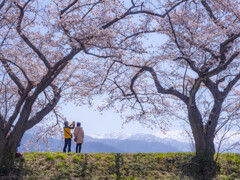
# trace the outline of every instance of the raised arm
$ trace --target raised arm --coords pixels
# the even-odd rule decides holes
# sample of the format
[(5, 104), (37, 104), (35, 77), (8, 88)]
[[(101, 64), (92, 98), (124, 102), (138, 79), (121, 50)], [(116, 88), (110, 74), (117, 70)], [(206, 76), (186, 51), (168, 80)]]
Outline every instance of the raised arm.
[(67, 128), (72, 129), (76, 128), (75, 127), (75, 123), (73, 123)]

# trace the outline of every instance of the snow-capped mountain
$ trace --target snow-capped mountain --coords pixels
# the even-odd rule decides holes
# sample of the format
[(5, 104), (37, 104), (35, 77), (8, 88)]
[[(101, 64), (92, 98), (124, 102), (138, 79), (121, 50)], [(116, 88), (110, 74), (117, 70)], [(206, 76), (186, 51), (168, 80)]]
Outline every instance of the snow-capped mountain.
[[(178, 140), (178, 136), (176, 135), (176, 139), (166, 137), (162, 136), (158, 137), (152, 134), (145, 134), (141, 133), (135, 134), (127, 134), (120, 132), (122, 133), (114, 133), (98, 135), (90, 136), (85, 136), (84, 141), (82, 148), (82, 152), (85, 153), (135, 153), (141, 152), (142, 153), (168, 152), (190, 152), (194, 151), (193, 144), (185, 142)], [(33, 142), (32, 146), (28, 144), (33, 138), (34, 134), (26, 133), (22, 140), (22, 146), (18, 149), (21, 151), (62, 151), (63, 146), (65, 141), (54, 138), (49, 138), (48, 140), (49, 144), (37, 142), (38, 146)], [(227, 152), (231, 152), (238, 153), (240, 150), (229, 149), (227, 148), (231, 145), (225, 144), (222, 149), (227, 149), (226, 153)], [(76, 143), (72, 142), (72, 153), (75, 149), (75, 144)]]
[[(96, 135), (92, 137), (90, 136), (85, 136), (84, 141), (82, 148), (82, 152), (87, 153), (107, 153), (111, 152), (116, 153), (136, 153), (140, 152), (144, 153), (167, 152), (186, 152), (190, 151), (190, 145), (187, 143), (177, 141), (173, 139), (169, 139), (159, 138), (153, 135), (149, 134), (136, 134), (114, 133), (110, 133), (112, 134)], [(29, 151), (46, 151), (47, 147), (49, 149), (47, 151), (62, 151), (62, 147), (64, 142), (60, 140), (52, 138), (49, 138), (49, 144), (43, 144), (45, 143), (40, 144), (38, 149), (30, 148)], [(22, 141), (23, 146), (21, 146), (19, 151), (28, 151), (24, 146), (31, 139), (33, 135), (29, 134), (26, 134)], [(75, 142), (72, 146), (73, 152), (75, 148)]]
[(89, 135), (90, 137), (98, 139), (114, 139), (123, 140), (128, 138), (132, 136), (132, 135), (131, 133), (117, 132), (115, 133), (108, 133), (93, 135)]
[(153, 142), (160, 142), (164, 141), (162, 139), (150, 134), (146, 134), (138, 133), (139, 134), (134, 134), (130, 136), (127, 138), (126, 139), (136, 140), (138, 141)]
[(193, 151), (193, 149), (190, 143), (186, 142), (187, 141), (186, 139), (182, 140), (182, 138), (179, 138), (181, 140), (178, 140), (178, 138), (180, 135), (176, 133), (174, 134), (176, 139), (171, 138), (167, 138), (170, 137), (165, 135), (158, 133), (160, 134), (156, 134), (161, 137), (158, 137), (152, 134), (146, 134), (140, 133), (132, 134), (128, 133), (128, 134), (121, 132), (117, 133), (113, 133), (105, 134), (95, 135), (91, 136), (94, 137), (93, 141), (95, 141), (97, 139), (104, 142), (104, 139), (106, 142), (106, 139), (117, 140), (128, 140), (149, 143), (160, 143), (166, 146), (167, 145), (177, 148), (180, 151), (188, 152), (189, 151)]
[(186, 135), (184, 131), (178, 130), (173, 130), (171, 131), (167, 131), (165, 134), (161, 132), (153, 133), (153, 134), (135, 133), (127, 133), (123, 132), (109, 133), (100, 134), (88, 135), (90, 136), (97, 139), (114, 139), (123, 140), (127, 139), (138, 140), (143, 140), (149, 142), (158, 142), (175, 140), (178, 141), (188, 143), (190, 142), (190, 138)]

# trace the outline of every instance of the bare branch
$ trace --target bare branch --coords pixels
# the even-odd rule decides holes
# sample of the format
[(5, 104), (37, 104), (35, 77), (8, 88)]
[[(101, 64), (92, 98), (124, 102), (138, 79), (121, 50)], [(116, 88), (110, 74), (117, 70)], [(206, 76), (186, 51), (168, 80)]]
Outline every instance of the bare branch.
[(144, 72), (144, 69), (143, 68), (141, 69), (135, 74), (131, 80), (130, 89), (132, 93), (135, 97), (136, 98), (136, 102), (140, 105), (142, 112), (142, 114), (146, 114), (145, 113), (143, 106), (138, 97), (138, 96), (133, 87), (135, 82), (140, 75)]
[(221, 56), (219, 57), (221, 57), (221, 61), (219, 65), (220, 66), (225, 63), (226, 59), (226, 55), (225, 55), (229, 50), (231, 48), (234, 41), (235, 40), (239, 37), (240, 37), (240, 33), (234, 35), (233, 33), (230, 37), (229, 35), (229, 38), (220, 44), (220, 52)]
[[(112, 62), (110, 66), (107, 71), (107, 72), (103, 81), (100, 85), (101, 86), (106, 82), (106, 81), (111, 69), (115, 63), (114, 61), (113, 64)], [(102, 86), (100, 89), (101, 92)]]
[(230, 43), (231, 43), (239, 37), (240, 37), (240, 33), (236, 34), (231, 36), (226, 40), (222, 43), (220, 45), (220, 51), (223, 51), (224, 50), (224, 46), (225, 47)]
[[(160, 14), (144, 10), (141, 9), (140, 11), (131, 11), (135, 8), (140, 7), (138, 6), (136, 6), (135, 3), (132, 3), (132, 5), (124, 14), (119, 17), (114, 19), (103, 26), (102, 25), (101, 29), (105, 29), (112, 25), (118, 21), (130, 15), (141, 14), (147, 14), (152, 16), (156, 16), (162, 18), (163, 18), (174, 9), (178, 6), (184, 2), (188, 1), (187, 0), (183, 0), (179, 2), (172, 7), (163, 14)], [(140, 5), (141, 8), (143, 6), (141, 5)]]
[(239, 81), (240, 77), (240, 73), (236, 75), (235, 78), (230, 81), (227, 86), (224, 90), (223, 93), (223, 95), (225, 98), (232, 89), (235, 84)]
[[(17, 31), (20, 36), (24, 41), (38, 56), (43, 62), (48, 69), (52, 68), (51, 67), (51, 66), (44, 54), (27, 38), (24, 34), (21, 29), (21, 25), (24, 15), (24, 8), (26, 7), (27, 3), (22, 7), (15, 3), (18, 8), (19, 8), (20, 12), (17, 25)], [(28, 3), (30, 2), (29, 0)]]
[(152, 67), (143, 66), (143, 70), (146, 71), (150, 72), (154, 81), (155, 85), (157, 89), (158, 93), (173, 95), (177, 97), (187, 104), (188, 100), (188, 97), (178, 91), (173, 89), (173, 88), (166, 89), (162, 87), (156, 73)]
[(184, 2), (187, 2), (187, 0), (183, 0), (177, 3), (168, 10), (165, 10), (167, 11), (163, 14), (154, 13), (152, 12), (143, 10), (139, 11), (132, 12), (132, 14), (146, 14), (159, 17), (163, 18), (168, 15), (171, 11)]
[[(196, 43), (185, 36), (183, 36), (184, 40), (185, 40), (190, 44), (205, 51), (206, 52), (210, 53), (212, 57), (213, 58), (217, 61), (219, 61), (219, 58), (212, 50), (205, 46), (206, 45)], [(208, 70), (212, 68), (213, 64), (209, 61), (210, 62), (204, 63), (204, 65), (202, 67), (201, 66), (199, 71), (196, 67), (192, 67), (191, 64), (189, 64), (193, 70), (199, 74), (208, 72)], [(176, 60), (180, 58), (181, 59), (185, 59), (181, 57), (178, 58), (174, 60)], [(190, 61), (189, 58), (188, 61)]]
[(92, 7), (86, 12), (88, 13), (84, 13), (86, 14), (81, 18), (83, 19), (89, 14), (96, 5), (103, 1), (104, 0), (99, 0), (98, 2), (94, 3)]
[(135, 6), (135, 4), (134, 0), (131, 0), (132, 6)]
[(3, 0), (0, 5), (0, 10), (1, 10), (6, 2), (6, 0)]
[(185, 81), (188, 68), (188, 63), (187, 63), (186, 67), (183, 78), (183, 92), (182, 92), (184, 96), (185, 94)]
[(78, 0), (74, 0), (74, 1), (67, 6), (67, 7), (62, 10), (61, 11), (61, 15), (60, 16), (64, 14), (64, 13), (78, 2)]
[[(214, 15), (212, 10), (208, 4), (206, 0), (201, 0), (201, 3), (204, 7), (208, 13), (209, 17), (212, 19), (215, 24), (219, 26), (219, 24), (218, 20), (217, 19)], [(226, 28), (222, 25), (220, 25), (221, 28), (224, 29)]]
[(10, 31), (13, 25), (13, 23), (8, 30), (5, 36), (4, 37), (3, 39), (2, 37), (2, 43), (1, 41), (0, 47), (2, 47), (4, 43), (7, 38)]
[[(68, 62), (77, 54), (83, 49), (77, 48), (73, 48), (69, 53), (69, 54), (64, 57), (55, 64), (51, 70), (51, 71), (55, 72), (55, 73), (57, 76), (60, 71), (58, 71), (56, 70), (60, 69), (58, 70), (63, 69)], [(61, 69), (58, 68), (61, 67), (63, 68), (59, 68)], [(61, 66), (65, 66), (63, 67)]]
[(106, 58), (104, 59), (109, 58), (114, 58), (117, 56), (110, 55), (104, 56), (106, 55), (100, 55), (93, 53), (89, 52), (86, 48), (84, 44), (82, 42), (78, 41), (80, 44), (82, 48), (82, 49), (86, 54), (94, 56), (100, 58)]
[(18, 87), (21, 92), (22, 93), (23, 93), (25, 89), (20, 80), (15, 74), (12, 70), (8, 64), (6, 60), (1, 59), (1, 61), (3, 65), (9, 76)]
[(54, 97), (43, 109), (36, 113), (34, 117), (33, 117), (29, 120), (28, 120), (25, 130), (27, 130), (31, 128), (42, 120), (48, 113), (52, 111), (60, 99), (61, 95), (60, 96), (61, 91), (59, 90), (56, 92), (54, 89)]
[(121, 40), (119, 44), (121, 44), (127, 40), (133, 37), (135, 37), (142, 34), (149, 33), (154, 33), (158, 31), (156, 30), (147, 30), (145, 31), (140, 31), (136, 33), (130, 35), (126, 37), (122, 40)]
[(174, 29), (173, 26), (170, 15), (168, 13), (167, 17), (168, 16), (169, 21), (172, 31), (172, 32), (174, 36), (175, 43), (177, 46), (182, 55), (185, 56), (185, 54), (182, 50), (182, 47), (179, 45), (177, 37)]
[(172, 60), (174, 61), (183, 59), (184, 60), (188, 63), (192, 70), (196, 72), (196, 73), (200, 75), (201, 74), (201, 70), (200, 72), (199, 69), (195, 66), (195, 62), (190, 59), (186, 57), (178, 57)]
[(133, 94), (129, 94), (127, 95), (122, 88), (118, 85), (116, 81), (113, 81), (113, 82), (121, 92), (124, 97), (132, 95)]
[(231, 62), (239, 55), (239, 52), (235, 52), (229, 59), (226, 63), (220, 66), (219, 66), (211, 71), (205, 74), (205, 76), (210, 77), (215, 75), (226, 69)]
[(28, 86), (23, 93), (21, 97), (16, 104), (14, 111), (9, 119), (6, 127), (4, 132), (7, 133), (10, 129), (13, 124), (13, 123), (16, 119), (19, 114), (20, 111), (23, 104), (27, 98), (28, 96), (29, 91), (33, 88), (31, 87), (33, 86), (29, 85)]
[(217, 155), (215, 159), (216, 162), (219, 156), (220, 150), (220, 148), (224, 140), (224, 136), (228, 133), (226, 131), (224, 134), (220, 139), (220, 141), (218, 145), (217, 151)]
[(66, 77), (66, 79), (62, 84), (59, 89), (61, 89), (62, 90), (67, 83), (72, 77), (77, 68), (75, 67), (69, 75), (67, 79)]
[(31, 83), (31, 81), (28, 77), (24, 70), (17, 64), (13, 62), (10, 60), (4, 58), (0, 58), (0, 61), (5, 61), (10, 63), (19, 68), (20, 70), (21, 71), (28, 82)]

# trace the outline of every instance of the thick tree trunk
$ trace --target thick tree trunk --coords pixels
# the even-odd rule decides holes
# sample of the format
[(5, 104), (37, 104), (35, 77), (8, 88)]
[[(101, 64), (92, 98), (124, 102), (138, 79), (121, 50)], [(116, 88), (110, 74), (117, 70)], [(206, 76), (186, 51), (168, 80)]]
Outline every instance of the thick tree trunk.
[(203, 175), (203, 179), (207, 179), (213, 177), (215, 174), (216, 167), (216, 163), (214, 161), (214, 157), (215, 149), (213, 139), (212, 137), (207, 135), (205, 128), (204, 128), (200, 112), (199, 111), (195, 104), (189, 106), (188, 111), (189, 119), (192, 131), (194, 137), (195, 145), (196, 156), (195, 160), (198, 165), (198, 173), (202, 175)]
[(213, 138), (210, 139), (204, 132), (195, 132), (194, 136), (195, 144), (196, 156), (200, 158), (205, 157), (207, 157), (212, 159), (214, 158), (212, 158), (215, 152), (214, 141), (213, 143)]
[(214, 145), (213, 140), (207, 138), (209, 137), (206, 136), (204, 137), (202, 138), (204, 139), (200, 139), (196, 138), (195, 140), (196, 156), (200, 159), (207, 159), (205, 160), (209, 159), (211, 161), (213, 160), (214, 152), (215, 154), (215, 149)]
[(11, 170), (14, 166), (15, 153), (15, 149), (14, 147), (10, 147), (3, 143), (0, 143), (0, 175), (7, 175)]
[(195, 139), (196, 157), (196, 159), (195, 159), (199, 167), (198, 166), (199, 170), (198, 173), (202, 175), (203, 179), (210, 179), (215, 176), (216, 172), (216, 163), (214, 160), (215, 147), (214, 146), (213, 139), (208, 139), (206, 135), (204, 139)]
[(19, 143), (20, 142), (23, 135), (23, 132), (21, 131), (16, 131), (15, 133), (13, 132), (12, 131), (8, 137), (1, 137), (0, 146), (0, 174), (2, 175), (6, 175), (14, 168), (14, 164), (15, 156), (16, 149)]

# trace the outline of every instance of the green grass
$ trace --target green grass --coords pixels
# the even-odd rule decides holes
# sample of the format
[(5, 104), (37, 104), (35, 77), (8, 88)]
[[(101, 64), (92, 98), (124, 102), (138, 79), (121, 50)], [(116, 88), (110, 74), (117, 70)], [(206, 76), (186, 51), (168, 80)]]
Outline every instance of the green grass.
[(54, 155), (49, 152), (47, 152), (46, 155), (46, 159), (47, 161), (51, 160), (51, 161), (55, 159), (55, 157), (53, 156)]
[(59, 152), (57, 152), (55, 157), (58, 158), (63, 159), (61, 160), (65, 160), (67, 158), (67, 154)]
[[(45, 153), (39, 152), (40, 153), (35, 152), (31, 153), (24, 153), (23, 156), (25, 160), (16, 163), (19, 169), (21, 170), (19, 175), (24, 179), (90, 179), (103, 180), (107, 179), (128, 180), (141, 180), (174, 179), (178, 180), (183, 179), (189, 180), (196, 179), (196, 177), (188, 168), (192, 166), (191, 161), (194, 153), (145, 153), (127, 154), (105, 153), (99, 153), (79, 154), (73, 153), (67, 154), (59, 152), (54, 153), (50, 152)], [(220, 166), (219, 170), (215, 178), (217, 180), (225, 180), (240, 179), (240, 154), (220, 154), (217, 162)]]

